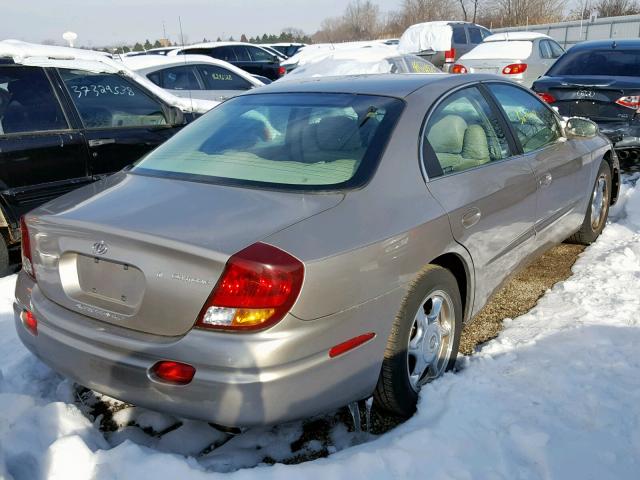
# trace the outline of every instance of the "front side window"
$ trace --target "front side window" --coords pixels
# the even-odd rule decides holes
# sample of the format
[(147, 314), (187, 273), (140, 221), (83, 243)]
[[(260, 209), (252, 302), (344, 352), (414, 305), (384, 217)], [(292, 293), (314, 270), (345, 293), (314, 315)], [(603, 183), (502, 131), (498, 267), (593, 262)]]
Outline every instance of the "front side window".
[(237, 60), (236, 55), (233, 48), (229, 46), (224, 46), (220, 47), (217, 47), (211, 50), (209, 55), (215, 58), (230, 62)]
[(162, 104), (149, 96), (139, 87), (117, 74), (101, 73), (95, 73), (77, 70), (59, 69), (60, 74), (86, 128), (103, 128), (166, 125), (167, 123)]
[(443, 101), (430, 116), (424, 132), (423, 145), (425, 145), (425, 156), (435, 154), (439, 167), (429, 171), (429, 177), (459, 172), (491, 162), (505, 159), (512, 155), (507, 138), (500, 122), (484, 97), (476, 87), (469, 87), (454, 93)]
[(246, 47), (250, 52), (253, 61), (257, 61), (272, 62), (274, 54), (272, 55), (266, 51), (259, 48), (253, 47)]
[(534, 151), (556, 142), (562, 136), (559, 124), (555, 115), (548, 107), (534, 96), (519, 88), (503, 84), (489, 84), (489, 88), (504, 111), (520, 142), (524, 153)]
[(62, 130), (67, 129), (68, 125), (60, 105), (54, 94), (50, 83), (43, 69), (34, 67), (10, 67), (0, 67), (0, 135), (5, 134)]
[[(165, 89), (174, 90), (199, 90), (200, 86), (196, 74), (194, 66), (190, 66), (181, 66), (164, 69), (155, 74), (159, 74), (160, 86)], [(150, 79), (157, 78), (149, 76)]]
[(452, 37), (453, 43), (458, 44), (467, 44), (467, 39), (465, 31), (465, 28), (462, 26), (454, 26), (453, 29), (453, 35)]
[(242, 62), (246, 62), (251, 61), (251, 56), (250, 58), (249, 52), (247, 48), (243, 46), (234, 46), (232, 48), (236, 56), (237, 60), (238, 61)]
[(216, 65), (211, 65), (203, 64), (197, 66), (205, 84), (205, 89), (210, 90), (247, 90), (251, 88), (251, 84), (238, 74), (227, 69)]
[(236, 97), (220, 105), (181, 131), (139, 162), (131, 172), (196, 181), (237, 185), (251, 185), (290, 190), (321, 190), (353, 187), (367, 182), (376, 167), (383, 149), (403, 106), (402, 100), (385, 97), (344, 94), (259, 94)]

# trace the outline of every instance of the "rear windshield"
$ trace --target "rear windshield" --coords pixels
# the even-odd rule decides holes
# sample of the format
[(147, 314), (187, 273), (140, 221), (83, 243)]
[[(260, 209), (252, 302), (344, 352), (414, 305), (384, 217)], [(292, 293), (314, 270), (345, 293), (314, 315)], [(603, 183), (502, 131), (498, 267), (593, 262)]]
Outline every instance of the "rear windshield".
[(583, 75), (632, 76), (640, 76), (640, 50), (599, 49), (599, 50), (568, 52), (563, 56), (552, 66), (547, 75), (574, 75), (576, 76)]
[(354, 187), (366, 183), (377, 165), (381, 153), (403, 106), (402, 100), (386, 97), (343, 94), (286, 93), (245, 95), (227, 101), (184, 129), (148, 155), (133, 168), (132, 172), (189, 180), (238, 185), (254, 185), (284, 189), (321, 190)]

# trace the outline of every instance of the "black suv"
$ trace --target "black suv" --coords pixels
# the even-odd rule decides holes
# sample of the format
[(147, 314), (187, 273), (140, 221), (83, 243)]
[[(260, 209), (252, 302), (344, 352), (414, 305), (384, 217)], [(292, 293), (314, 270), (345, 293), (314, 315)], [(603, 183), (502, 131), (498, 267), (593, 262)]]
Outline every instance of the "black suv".
[(190, 54), (195, 54), (206, 55), (232, 64), (252, 74), (262, 76), (274, 81), (280, 78), (286, 73), (286, 69), (281, 65), (278, 57), (259, 47), (254, 45), (242, 43), (208, 43), (182, 48), (175, 53), (179, 55)]
[(19, 220), (21, 215), (58, 196), (117, 171), (130, 164), (177, 132), (189, 117), (177, 108), (169, 105), (129, 77), (116, 73), (95, 73), (77, 69), (15, 65), (12, 60), (0, 59), (0, 227), (4, 241), (0, 242), (0, 277), (10, 272), (9, 250), (17, 250), (20, 242)]

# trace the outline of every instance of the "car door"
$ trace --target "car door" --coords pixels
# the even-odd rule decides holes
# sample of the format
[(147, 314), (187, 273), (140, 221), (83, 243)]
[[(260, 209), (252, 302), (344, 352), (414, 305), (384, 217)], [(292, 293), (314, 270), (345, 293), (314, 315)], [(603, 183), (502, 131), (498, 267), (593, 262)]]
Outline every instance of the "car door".
[(476, 277), (476, 305), (483, 305), (489, 296), (535, 249), (534, 230), (536, 199), (536, 180), (528, 160), (518, 153), (504, 118), (477, 86), (469, 86), (451, 93), (438, 104), (429, 116), (422, 135), (424, 164), (428, 178), (427, 188), (447, 212), (454, 238), (468, 250), (473, 260)]
[(489, 82), (487, 87), (506, 116), (514, 132), (518, 148), (530, 163), (535, 173), (538, 191), (537, 199), (535, 228), (541, 242), (554, 241), (561, 241), (573, 232), (580, 224), (584, 215), (578, 211), (584, 196), (584, 189), (579, 187), (588, 184), (589, 167), (591, 159), (591, 154), (586, 143), (575, 140), (568, 140), (564, 137), (557, 115), (544, 103), (526, 89), (510, 84), (499, 82)]
[(67, 117), (45, 68), (7, 65), (0, 67), (0, 200), (8, 224), (17, 222), (20, 216), (32, 209), (56, 197), (90, 181), (87, 172), (87, 153), (83, 137)]
[(208, 94), (210, 99), (218, 101), (222, 101), (253, 88), (253, 85), (239, 74), (227, 68), (221, 66), (210, 64), (198, 64), (197, 69), (204, 84), (204, 88), (203, 92)]
[(83, 125), (83, 131), (90, 151), (89, 170), (91, 175), (98, 176), (113, 173), (134, 162), (178, 131), (183, 125), (171, 125), (168, 113), (169, 107), (134, 82), (121, 75), (112, 73), (99, 73), (68, 69), (57, 69)]

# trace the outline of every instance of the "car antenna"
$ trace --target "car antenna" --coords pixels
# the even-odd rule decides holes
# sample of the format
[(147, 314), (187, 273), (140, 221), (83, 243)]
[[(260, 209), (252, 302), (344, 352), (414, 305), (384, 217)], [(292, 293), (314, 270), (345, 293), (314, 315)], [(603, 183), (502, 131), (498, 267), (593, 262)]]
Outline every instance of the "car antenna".
[[(183, 31), (181, 20), (181, 16), (178, 16), (181, 43), (184, 48), (185, 45)], [(189, 94), (189, 98), (191, 107), (191, 114), (194, 115), (194, 111), (192, 93), (190, 87), (188, 90)], [(186, 53), (183, 55), (185, 67), (187, 67), (187, 64)]]

